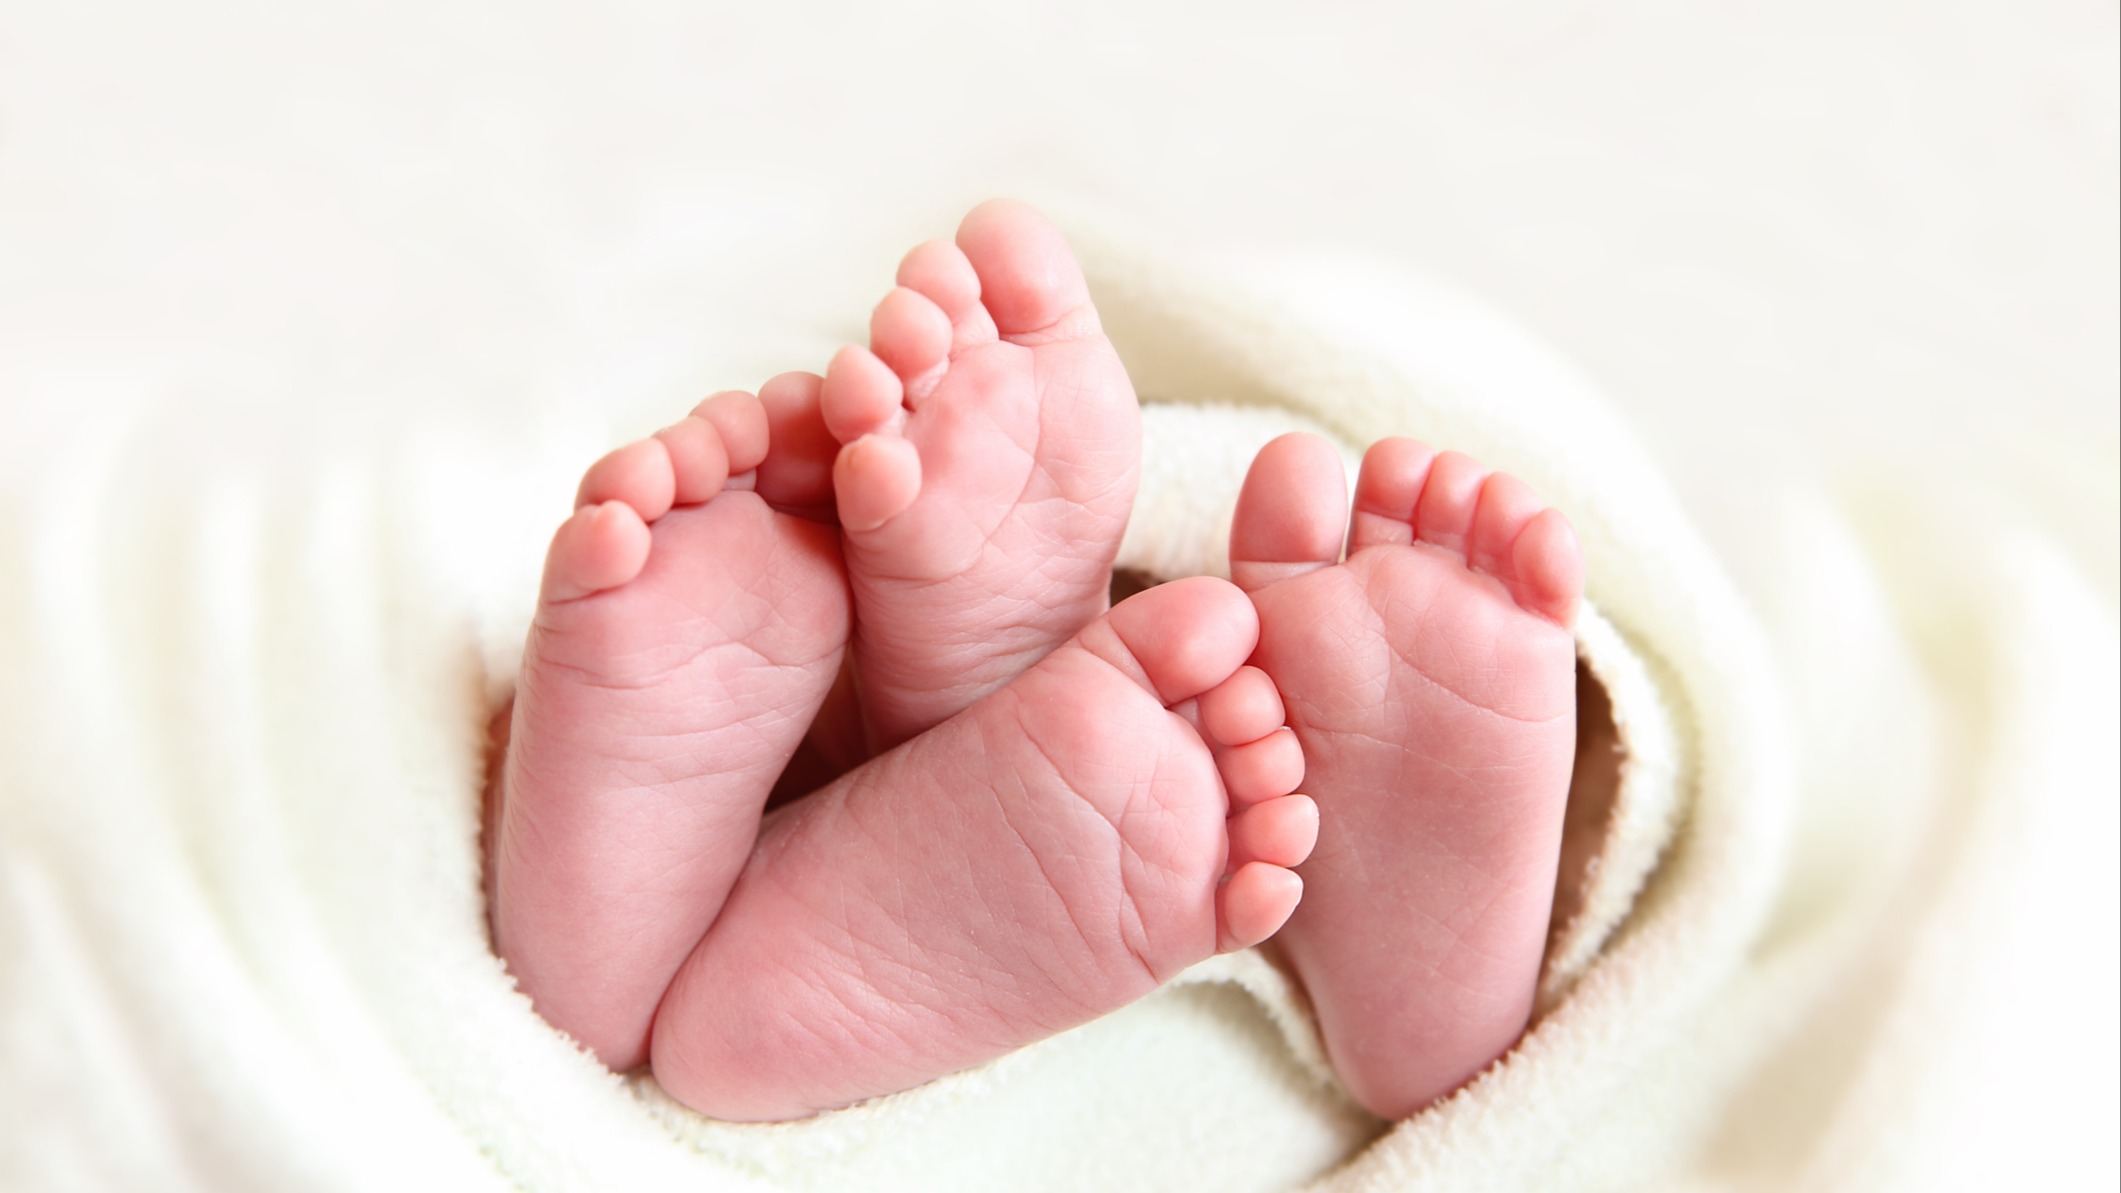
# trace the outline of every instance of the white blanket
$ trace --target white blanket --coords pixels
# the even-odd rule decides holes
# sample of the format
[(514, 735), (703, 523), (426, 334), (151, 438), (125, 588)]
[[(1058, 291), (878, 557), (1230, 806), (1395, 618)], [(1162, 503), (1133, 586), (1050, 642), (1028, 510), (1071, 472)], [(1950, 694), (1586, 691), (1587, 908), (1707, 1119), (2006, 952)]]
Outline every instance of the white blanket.
[[(2112, 8), (2018, 4), (1720, 6), (1354, 6), (1198, 14), (1119, 0), (1050, 7), (629, 4), (0, 4), (0, 1189), (1271, 1189), (1941, 1189), (2114, 1184), (2117, 781)], [(1151, 414), (1147, 477), (1125, 561), (1156, 574), (1211, 571), (1242, 463), (1273, 432), (1309, 424), (1345, 443), (1410, 432), (1520, 472), (1570, 512), (1592, 553), (1583, 650), (1625, 752), (1612, 793), (1580, 793), (1539, 1023), (1506, 1061), (1458, 1097), (1390, 1130), (1353, 1111), (1324, 1072), (1301, 1005), (1257, 958), (1221, 959), (1139, 1006), (970, 1074), (804, 1125), (718, 1128), (595, 1066), (533, 1016), (486, 948), (475, 842), (484, 714), (507, 692), (542, 548), (585, 462), (712, 390), (819, 363), (860, 326), (898, 251), (996, 190), (1064, 202)], [(1257, 237), (1435, 263), (1595, 363), (1630, 426), (1503, 319), (1396, 272), (1335, 261), (1167, 257), (1151, 245)], [(1868, 466), (1844, 476), (1791, 451), (1818, 442)]]
[(640, 1080), (614, 1078), (535, 1017), (486, 947), (476, 842), (482, 730), (518, 652), (539, 550), (579, 464), (622, 431), (549, 410), (473, 435), (415, 423), (392, 443), (317, 441), (313, 422), (274, 432), (204, 399), (95, 422), (18, 463), (0, 535), (0, 812), (5, 818), (0, 1172), (9, 1188), (1279, 1188), (1316, 1178), (1322, 1188), (1935, 1187), (1930, 1148), (1964, 1105), (1950, 1094), (1981, 1075), (1950, 1030), (1979, 1022), (2008, 980), (2010, 911), (2059, 817), (2114, 793), (2114, 612), (2051, 542), (1969, 500), (1945, 513), (1886, 494), (1851, 516), (1819, 503), (1792, 505), (1773, 607), (1741, 604), (1651, 466), (1587, 389), (1501, 320), (1446, 292), (1355, 269), (1289, 263), (1231, 273), (1081, 236), (1107, 319), (1150, 406), (1145, 485), (1121, 563), (1164, 576), (1220, 569), (1228, 512), (1250, 451), (1280, 429), (1311, 425), (1353, 446), (1387, 433), (1414, 433), (1519, 472), (1569, 511), (1587, 547), (1593, 604), (1580, 636), (1625, 750), (1617, 797), (1579, 837), (1547, 979), (1549, 1009), (1512, 1055), (1458, 1096), (1386, 1132), (1337, 1092), (1287, 984), (1254, 955), (1216, 960), (1138, 1006), (980, 1070), (805, 1124), (742, 1128), (699, 1121)]

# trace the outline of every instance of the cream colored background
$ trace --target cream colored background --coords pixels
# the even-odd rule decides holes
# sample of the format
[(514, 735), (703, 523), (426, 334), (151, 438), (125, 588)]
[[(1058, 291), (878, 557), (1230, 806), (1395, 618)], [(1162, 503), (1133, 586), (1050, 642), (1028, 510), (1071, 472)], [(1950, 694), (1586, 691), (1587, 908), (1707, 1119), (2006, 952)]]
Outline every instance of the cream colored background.
[[(2107, 602), (2116, 598), (2117, 178), (2116, 10), (2101, 3), (1310, 5), (863, 6), (553, 5), (39, 5), (0, 3), (0, 496), (46, 485), (62, 444), (147, 433), (230, 458), (386, 436), (407, 420), (536, 437), (540, 412), (601, 402), (627, 430), (709, 388), (820, 361), (831, 340), (855, 335), (900, 246), (947, 230), (958, 208), (999, 191), (1206, 255), (1330, 254), (1439, 275), (1484, 296), (1578, 361), (1648, 442), (1745, 585), (1764, 492), (1878, 486), (1945, 493), (1961, 469), (1992, 474), (2090, 561)], [(2056, 862), (2032, 883), (1962, 1099), (1965, 1130), (1938, 1170), (1972, 1186), (2116, 1181), (2116, 819), (2110, 803), (2074, 823), (2034, 824)], [(696, 326), (685, 315), (758, 286), (769, 295), (742, 325)], [(502, 398), (526, 411), (522, 430), (489, 425)]]

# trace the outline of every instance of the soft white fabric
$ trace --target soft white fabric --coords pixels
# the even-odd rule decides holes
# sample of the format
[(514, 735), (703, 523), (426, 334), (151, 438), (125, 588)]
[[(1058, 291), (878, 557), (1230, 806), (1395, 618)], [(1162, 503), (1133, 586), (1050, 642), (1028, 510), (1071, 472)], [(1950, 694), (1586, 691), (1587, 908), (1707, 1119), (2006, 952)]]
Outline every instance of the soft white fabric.
[[(49, 445), (61, 467), (8, 520), (6, 643), (7, 1102), (18, 1114), (6, 1161), (25, 1187), (368, 1187), (389, 1182), (437, 1187), (1166, 1188), (1202, 1182), (1271, 1189), (1329, 1172), (1325, 1188), (1590, 1188), (1759, 1182), (1876, 1188), (1922, 1172), (1923, 1099), (1957, 1056), (1935, 1033), (1970, 1006), (1966, 971), (2023, 865), (2020, 817), (2100, 789), (2112, 699), (2113, 621), (2052, 548), (2005, 524), (1947, 544), (1997, 552), (1996, 567), (1926, 576), (1917, 534), (1895, 537), (1901, 583), (1957, 586), (1956, 620), (1901, 626), (1874, 561), (1844, 519), (1818, 508), (1794, 516), (1787, 604), (1763, 621), (1739, 602), (1651, 468), (1589, 392), (1503, 323), (1450, 295), (1350, 270), (1272, 266), (1241, 280), (1086, 235), (1095, 283), (1150, 409), (1144, 497), (1121, 562), (1170, 575), (1219, 568), (1218, 539), (1249, 453), (1278, 430), (1310, 425), (1353, 443), (1400, 432), (1458, 445), (1526, 476), (1570, 511), (1591, 559), (1586, 655), (1611, 690), (1637, 796), (1615, 812), (1609, 886), (1563, 952), (1570, 968), (1605, 947), (1512, 1056), (1466, 1091), (1382, 1137), (1330, 1084), (1292, 991), (1256, 957), (1222, 958), (1139, 1006), (976, 1072), (811, 1123), (759, 1128), (711, 1125), (597, 1067), (534, 1017), (485, 948), (475, 849), (481, 730), (518, 647), (540, 540), (578, 462), (606, 436), (556, 428), (551, 451), (411, 433), (396, 449), (349, 453), (297, 442), (204, 472), (154, 424)], [(172, 410), (210, 443), (239, 434), (190, 406)], [(1809, 722), (1787, 723), (1784, 684), (1808, 683)], [(1779, 675), (1764, 631), (1781, 619)], [(1973, 720), (1947, 737), (1955, 700)]]
[[(1755, 12), (1540, 4), (1507, 17), (1321, 10), (1292, 25), (1087, 4), (1045, 12), (660, 8), (9, 5), (0, 45), (0, 1122), (0, 1187), (33, 1189), (1282, 1187), (1317, 1176), (1340, 1188), (1929, 1189), (2113, 1177), (2113, 974), (2116, 899), (2112, 9), (1991, 3), (1942, 8), (1789, 4)], [(1413, 431), (1521, 472), (1569, 510), (1593, 551), (1587, 651), (1614, 692), (1633, 767), (1585, 916), (1556, 952), (1555, 1008), (1509, 1061), (1459, 1098), (1383, 1136), (1321, 1080), (1301, 1012), (1270, 968), (1231, 958), (1134, 1009), (971, 1074), (809, 1125), (706, 1127), (576, 1055), (529, 1013), (483, 946), (474, 845), (482, 711), (506, 688), (539, 553), (583, 461), (710, 388), (825, 359), (911, 238), (941, 233), (953, 206), (1001, 188), (1067, 201), (1151, 412), (1150, 482), (1129, 560), (1166, 573), (1219, 566), (1213, 538), (1249, 446), (1286, 425), (1315, 425), (1345, 442)], [(1653, 462), (1584, 387), (1477, 305), (1347, 261), (1168, 258), (1141, 242), (1244, 234), (1431, 262), (1482, 287), (1597, 367)]]

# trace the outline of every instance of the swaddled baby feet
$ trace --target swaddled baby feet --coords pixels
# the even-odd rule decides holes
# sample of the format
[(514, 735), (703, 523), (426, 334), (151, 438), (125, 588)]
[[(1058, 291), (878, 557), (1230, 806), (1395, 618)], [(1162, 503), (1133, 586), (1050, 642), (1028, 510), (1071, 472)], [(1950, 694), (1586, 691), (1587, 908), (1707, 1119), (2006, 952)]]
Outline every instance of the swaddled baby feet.
[(575, 513), (554, 537), (519, 682), (489, 845), (496, 947), (541, 1014), (621, 1071), (646, 1060), (650, 1020), (673, 974), (712, 922), (754, 843), (765, 798), (838, 673), (850, 629), (849, 597), (834, 532), (783, 510), (829, 510), (832, 442), (817, 412), (818, 377), (790, 373), (750, 393), (718, 394), (671, 428), (605, 456), (582, 479)]
[(1284, 922), (1302, 890), (1294, 872), (1316, 838), (1316, 808), (1295, 790), (1303, 760), (1271, 682), (1244, 662), (1258, 641), (1255, 611), (1238, 589), (1205, 577), (1162, 586), (1125, 601), (969, 710), (768, 817), (755, 853), (708, 934), (680, 972), (654, 1021), (653, 1070), (665, 1090), (708, 1115), (737, 1120), (789, 1119), (920, 1084), (1054, 1034), (1139, 999), (1194, 961), (1262, 941)]
[(1352, 531), (1339, 453), (1317, 437), (1290, 434), (1270, 443), (1256, 459), (1241, 495), (1230, 544), (1233, 580), (1252, 595), (1262, 623), (1257, 662), (1280, 688), (1307, 762), (1305, 785), (1322, 814), (1318, 849), (1304, 868), (1304, 901), (1277, 940), (1311, 997), (1334, 1068), (1357, 1099), (1383, 1118), (1401, 1118), (1461, 1085), (1512, 1045), (1531, 1010), (1549, 914), (1575, 745), (1573, 616), (1584, 569), (1570, 526), (1515, 479), (1404, 439), (1383, 440), (1368, 451), (1357, 486)]
[(841, 443), (834, 482), (856, 617), (853, 652), (861, 704), (874, 746), (884, 749), (940, 722), (1006, 683), (1105, 610), (1112, 566), (1131, 507), (1139, 472), (1140, 416), (1135, 394), (1091, 302), (1081, 271), (1057, 230), (1023, 204), (995, 200), (971, 211), (954, 241), (921, 244), (902, 261), (897, 283), (872, 315), (870, 348), (846, 347), (830, 362), (822, 397), (825, 420)]

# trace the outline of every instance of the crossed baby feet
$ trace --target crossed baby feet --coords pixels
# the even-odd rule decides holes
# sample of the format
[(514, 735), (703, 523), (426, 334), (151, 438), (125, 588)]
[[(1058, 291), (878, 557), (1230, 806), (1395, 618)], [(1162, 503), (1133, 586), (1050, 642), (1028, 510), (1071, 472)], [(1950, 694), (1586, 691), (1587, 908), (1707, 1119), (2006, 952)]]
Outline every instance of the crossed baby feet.
[[(1365, 460), (1351, 515), (1337, 453), (1320, 439), (1287, 435), (1259, 454), (1231, 527), (1232, 578), (1169, 582), (1108, 608), (1111, 569), (1139, 476), (1137, 400), (1063, 239), (1028, 207), (995, 201), (968, 214), (955, 240), (916, 247), (872, 318), (870, 347), (844, 349), (826, 369), (712, 397), (675, 425), (597, 461), (552, 544), (493, 792), (489, 861), (495, 946), (539, 1011), (618, 1071), (648, 1063), (664, 1089), (701, 1112), (734, 1121), (792, 1119), (900, 1090), (982, 1062), (1134, 1002), (1198, 960), (1268, 941), (1310, 994), (1335, 1069), (1365, 1107), (1399, 1118), (1457, 1087), (1507, 1049), (1526, 1024), (1541, 956), (1574, 746), (1574, 654), (1567, 624), (1581, 588), (1581, 558), (1567, 523), (1513, 479), (1403, 439), (1379, 442)], [(767, 801), (805, 741), (826, 735), (852, 769), (771, 811)]]

